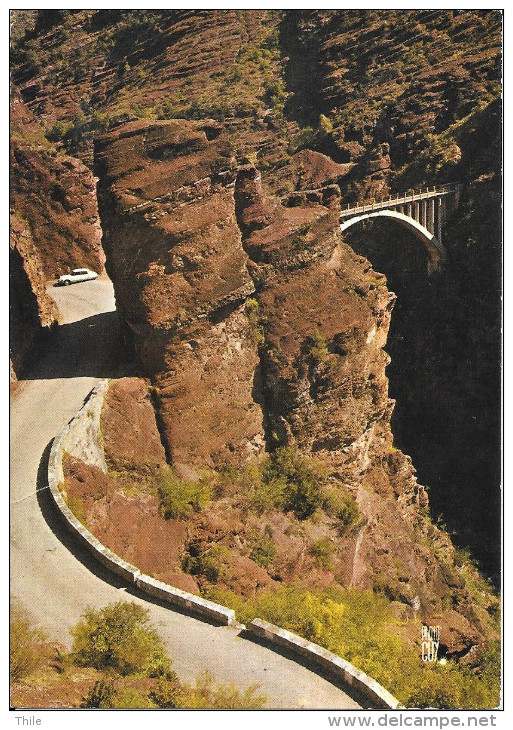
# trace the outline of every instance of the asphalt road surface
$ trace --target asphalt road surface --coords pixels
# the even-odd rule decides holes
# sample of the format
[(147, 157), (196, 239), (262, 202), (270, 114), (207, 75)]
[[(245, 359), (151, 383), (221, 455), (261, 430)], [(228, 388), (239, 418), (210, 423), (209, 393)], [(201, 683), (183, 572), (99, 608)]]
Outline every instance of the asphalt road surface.
[(174, 669), (183, 680), (193, 681), (203, 669), (210, 671), (217, 682), (232, 682), (241, 688), (257, 683), (259, 693), (266, 694), (269, 708), (358, 708), (363, 706), (335, 684), (288, 656), (258, 643), (236, 628), (215, 626), (159, 604), (106, 571), (87, 553), (76, 545), (65, 530), (48, 497), (46, 469), (51, 441), (80, 408), (88, 393), (101, 378), (112, 378), (132, 374), (130, 365), (123, 362), (112, 284), (106, 277), (97, 280), (48, 290), (57, 303), (61, 314), (61, 324), (53, 333), (47, 348), (37, 363), (15, 387), (11, 400), (11, 595), (50, 636), (70, 646), (70, 629), (88, 606), (98, 608), (121, 599), (132, 600), (149, 609), (152, 621), (167, 645)]

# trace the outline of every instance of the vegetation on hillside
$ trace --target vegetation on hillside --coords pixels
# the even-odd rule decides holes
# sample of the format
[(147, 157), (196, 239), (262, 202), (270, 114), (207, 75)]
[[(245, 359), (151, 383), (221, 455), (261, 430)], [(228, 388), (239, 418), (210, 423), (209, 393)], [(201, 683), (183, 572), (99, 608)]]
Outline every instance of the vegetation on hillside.
[[(11, 705), (16, 706), (46, 707), (50, 706), (107, 709), (152, 709), (165, 708), (188, 709), (255, 709), (265, 706), (266, 698), (257, 692), (257, 685), (251, 685), (242, 691), (232, 684), (218, 684), (210, 673), (202, 672), (193, 684), (182, 682), (171, 668), (171, 663), (162, 640), (149, 622), (148, 611), (137, 604), (120, 601), (98, 610), (88, 609), (71, 632), (74, 638), (72, 651), (67, 653), (58, 645), (42, 644), (43, 634), (16, 610), (11, 616)], [(41, 687), (45, 696), (41, 701)]]
[(30, 622), (22, 610), (13, 604), (10, 608), (10, 632), (9, 669), (11, 681), (17, 681), (34, 672), (45, 660), (47, 653), (46, 636), (42, 630), (31, 626)]
[(501, 665), (499, 642), (495, 640), (471, 665), (451, 660), (440, 662), (422, 662), (419, 636), (415, 642), (405, 640), (405, 636), (419, 628), (418, 621), (399, 621), (393, 612), (389, 600), (370, 591), (337, 588), (321, 589), (306, 589), (299, 586), (284, 586), (275, 590), (263, 592), (249, 600), (243, 600), (232, 592), (213, 588), (206, 595), (235, 609), (239, 620), (248, 622), (257, 616), (289, 630), (324, 647), (349, 661), (382, 684), (406, 707), (461, 709), (465, 708), (486, 709), (497, 707), (500, 702), (500, 687)]
[[(500, 97), (501, 16), (499, 11), (347, 10), (228, 10), (220, 11), (146, 10), (48, 11), (14, 11), (12, 42), (13, 79), (46, 128), (49, 140), (63, 143), (69, 151), (86, 155), (92, 139), (114, 125), (136, 118), (213, 118), (228, 122), (235, 146), (252, 153), (251, 143), (260, 145), (259, 159), (272, 182), (275, 170), (285, 164), (288, 153), (305, 148), (318, 149), (339, 162), (358, 162), (347, 183), (347, 195), (365, 195), (364, 179), (369, 173), (366, 154), (386, 142), (390, 148), (392, 185), (398, 189), (452, 179), (451, 171), (458, 159), (457, 129), (470, 114)], [(33, 97), (44, 80), (45, 96), (40, 102)], [(191, 36), (199, 37), (198, 46), (191, 47)], [(62, 93), (57, 106), (50, 100)]]
[[(263, 171), (264, 183), (281, 193), (294, 184), (285, 180), (289, 157), (302, 149), (315, 149), (353, 167), (342, 183), (343, 202), (455, 179), (472, 184), (464, 196), (457, 226), (449, 221), (449, 266), (436, 281), (415, 280), (411, 302), (396, 305), (395, 320), (403, 325), (396, 339), (409, 341), (411, 355), (394, 357), (389, 373), (393, 383), (394, 361), (401, 363), (397, 419), (408, 404), (415, 423), (405, 420), (397, 432), (420, 435), (415, 464), (427, 474), (437, 512), (450, 502), (455, 505), (451, 528), (460, 521), (463, 545), (474, 539), (476, 516), (486, 524), (479, 552), (497, 565), (498, 493), (480, 486), (498, 482), (497, 460), (499, 433), (500, 225), (489, 211), (500, 197), (499, 140), (490, 130), (500, 127), (500, 14), (496, 11), (343, 10), (268, 11), (43, 10), (15, 11), (12, 44), (13, 81), (43, 127), (20, 127), (15, 136), (52, 152), (62, 148), (91, 164), (92, 141), (107, 130), (130, 119), (215, 118), (226, 124), (238, 156), (248, 153)], [(235, 607), (242, 621), (260, 615), (338, 652), (379, 680), (407, 706), (460, 708), (498, 706), (501, 659), (494, 641), (468, 665), (450, 660), (444, 665), (423, 665), (383, 596), (339, 588), (334, 577), (342, 539), (356, 533), (362, 521), (352, 488), (324, 473), (315, 460), (283, 447), (262, 463), (250, 462), (240, 471), (227, 468), (194, 481), (182, 479), (169, 467), (144, 488), (157, 500), (162, 518), (187, 522), (188, 531), (180, 566), (204, 593)], [(261, 700), (250, 690), (242, 694), (233, 688), (216, 688), (209, 676), (188, 687), (174, 677), (160, 642), (135, 604), (119, 604), (102, 612), (88, 611), (74, 631), (73, 665), (98, 673), (81, 702), (87, 707), (256, 707)], [(19, 616), (12, 625), (12, 680), (36, 675), (46, 639)], [(301, 565), (335, 587), (279, 586), (291, 573), (279, 542), (284, 535), (301, 545)], [(472, 600), (487, 612), (497, 634), (497, 602), (465, 556), (460, 571)], [(264, 326), (256, 298), (247, 300), (246, 315), (256, 345), (264, 345)], [(307, 342), (312, 369), (328, 357), (327, 342), (316, 332)], [(239, 578), (248, 565), (273, 588), (242, 585)], [(375, 590), (398, 599), (399, 588), (375, 580)], [(84, 503), (70, 495), (70, 504), (85, 523)], [(220, 529), (229, 513), (233, 531)], [(389, 235), (394, 247), (401, 236)], [(153, 683), (142, 688), (140, 677)]]
[[(33, 28), (27, 22), (26, 14), (15, 14), (16, 32), (12, 38), (14, 79), (22, 88), (28, 80), (44, 75), (49, 94), (59, 87), (65, 87), (70, 101), (60, 113), (47, 107), (42, 114), (47, 138), (53, 142), (62, 143), (69, 153), (85, 155), (95, 136), (118, 124), (137, 118), (169, 119), (174, 118), (200, 119), (211, 118), (232, 123), (232, 141), (236, 144), (245, 133), (255, 130), (267, 109), (272, 107), (274, 124), (282, 124), (283, 108), (287, 95), (284, 87), (278, 28), (281, 11), (215, 11), (143, 10), (99, 11), (34, 11), (38, 20)], [(186, 33), (197, 24), (204, 39), (199, 46), (200, 62), (191, 74), (184, 71), (188, 68), (189, 39)], [(217, 41), (212, 28), (216, 21), (226, 26)], [(159, 90), (154, 78), (161, 78), (163, 65), (167, 70)]]
[[(235, 609), (239, 620), (247, 623), (257, 616), (288, 629), (342, 656), (380, 682), (406, 706), (449, 708), (489, 708), (498, 706), (500, 687), (500, 652), (497, 640), (490, 640), (487, 650), (481, 647), (468, 663), (449, 658), (445, 664), (423, 662), (421, 658), (419, 624), (412, 614), (397, 613), (398, 597), (387, 589), (381, 590), (377, 580), (374, 592), (343, 588), (335, 582), (328, 589), (301, 584), (301, 580), (288, 584), (278, 584), (241, 596), (236, 571), (234, 544), (224, 538), (217, 542), (193, 541), (192, 525), (181, 568), (198, 580), (203, 595)], [(297, 526), (310, 524), (316, 512), (324, 512), (339, 520), (342, 530), (358, 523), (358, 512), (348, 496), (332, 485), (320, 465), (289, 448), (280, 448), (260, 464), (251, 463), (241, 471), (226, 467), (215, 473), (205, 473), (199, 482), (183, 482), (167, 468), (165, 503), (176, 518), (189, 520), (194, 511), (212, 510), (212, 505), (233, 495), (249, 514), (269, 517), (276, 509), (292, 515)], [(206, 684), (202, 681), (194, 688), (179, 688), (161, 652), (156, 635), (147, 629), (143, 610), (133, 604), (118, 604), (100, 611), (88, 611), (74, 630), (73, 660), (81, 665), (103, 669), (109, 666), (122, 677), (136, 672), (161, 677), (146, 700), (159, 706), (177, 707), (187, 692), (190, 702), (205, 702)], [(497, 601), (491, 603), (490, 587), (479, 576), (466, 554), (460, 551), (455, 558), (476, 606), (483, 604), (492, 634), (497, 633), (499, 618)], [(250, 559), (271, 575), (275, 574), (277, 553), (276, 534), (266, 528), (262, 533), (250, 532), (245, 535), (237, 529), (239, 543), (243, 538)], [(104, 707), (144, 701), (125, 693), (119, 683), (98, 679), (84, 701), (90, 706)], [(322, 571), (332, 571), (338, 543), (326, 535), (310, 541), (308, 551), (314, 564)], [(198, 503), (193, 496), (208, 494), (213, 503)], [(222, 693), (210, 702), (227, 702), (226, 695)]]

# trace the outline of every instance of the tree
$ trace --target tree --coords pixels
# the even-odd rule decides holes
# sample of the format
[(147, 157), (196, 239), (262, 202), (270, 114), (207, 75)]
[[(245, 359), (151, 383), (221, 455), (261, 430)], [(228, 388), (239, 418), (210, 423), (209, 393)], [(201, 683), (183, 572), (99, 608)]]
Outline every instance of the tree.
[(111, 668), (123, 675), (139, 673), (151, 676), (164, 676), (169, 670), (171, 663), (161, 640), (154, 628), (149, 625), (148, 611), (137, 604), (120, 601), (109, 605), (100, 610), (87, 609), (79, 623), (72, 630), (73, 641), (72, 654), (75, 663), (81, 666), (91, 666), (98, 669)]

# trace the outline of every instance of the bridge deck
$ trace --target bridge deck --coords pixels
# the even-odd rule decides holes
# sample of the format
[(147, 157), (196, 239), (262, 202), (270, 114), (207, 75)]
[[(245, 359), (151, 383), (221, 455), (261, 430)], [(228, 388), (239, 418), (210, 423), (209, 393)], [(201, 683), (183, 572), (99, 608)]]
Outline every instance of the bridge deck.
[(459, 186), (456, 184), (443, 186), (439, 188), (428, 189), (424, 191), (414, 192), (410, 194), (391, 197), (387, 200), (367, 202), (341, 210), (340, 218), (345, 218), (366, 212), (382, 210), (433, 198), (437, 198), (457, 192)]

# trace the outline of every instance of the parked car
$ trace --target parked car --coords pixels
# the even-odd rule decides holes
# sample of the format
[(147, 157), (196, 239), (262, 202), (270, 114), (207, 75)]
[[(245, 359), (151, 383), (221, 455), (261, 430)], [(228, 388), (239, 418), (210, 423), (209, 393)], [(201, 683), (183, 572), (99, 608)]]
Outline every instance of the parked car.
[(62, 275), (59, 278), (57, 284), (60, 285), (69, 285), (73, 283), (91, 280), (98, 278), (98, 273), (88, 269), (82, 268), (77, 269), (73, 269), (71, 273)]

